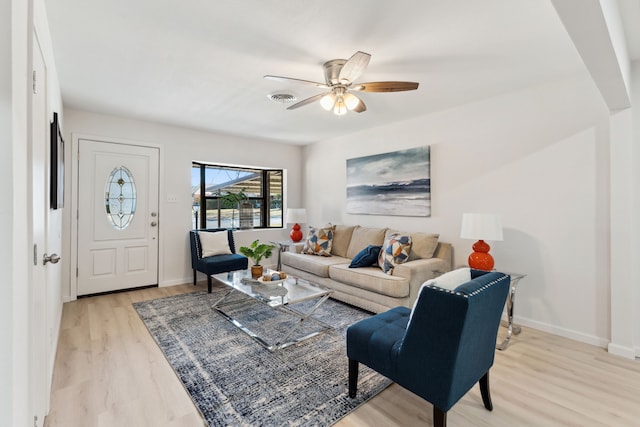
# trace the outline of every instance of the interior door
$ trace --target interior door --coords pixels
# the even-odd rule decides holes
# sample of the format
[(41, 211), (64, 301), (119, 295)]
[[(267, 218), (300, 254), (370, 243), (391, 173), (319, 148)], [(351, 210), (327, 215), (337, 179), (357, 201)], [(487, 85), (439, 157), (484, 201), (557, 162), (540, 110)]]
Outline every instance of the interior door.
[(85, 139), (80, 139), (78, 157), (78, 291), (78, 296), (146, 286), (158, 284), (158, 230), (159, 148), (148, 147)]
[(43, 257), (47, 247), (46, 217), (48, 213), (47, 192), (47, 181), (48, 123), (46, 89), (46, 67), (36, 34), (34, 34), (33, 59), (32, 122), (32, 142), (29, 150), (31, 175), (31, 196), (33, 261), (29, 283), (29, 317), (31, 323), (29, 329), (29, 404), (35, 427), (43, 425), (48, 400), (47, 379), (47, 321), (46, 314), (47, 284), (46, 266), (43, 262)]

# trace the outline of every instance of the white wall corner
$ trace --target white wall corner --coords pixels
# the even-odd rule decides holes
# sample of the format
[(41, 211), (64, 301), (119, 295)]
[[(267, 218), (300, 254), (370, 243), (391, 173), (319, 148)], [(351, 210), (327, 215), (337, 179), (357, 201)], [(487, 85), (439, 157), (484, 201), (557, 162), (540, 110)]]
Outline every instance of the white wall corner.
[(611, 164), (610, 213), (610, 266), (611, 270), (610, 285), (610, 343), (608, 347), (612, 353), (621, 355), (626, 354), (636, 354), (633, 350), (636, 325), (632, 322), (635, 318), (634, 295), (634, 255), (635, 240), (630, 232), (634, 227), (635, 220), (633, 212), (634, 186), (633, 138), (632, 133), (633, 124), (631, 110), (626, 110), (610, 115), (610, 158)]

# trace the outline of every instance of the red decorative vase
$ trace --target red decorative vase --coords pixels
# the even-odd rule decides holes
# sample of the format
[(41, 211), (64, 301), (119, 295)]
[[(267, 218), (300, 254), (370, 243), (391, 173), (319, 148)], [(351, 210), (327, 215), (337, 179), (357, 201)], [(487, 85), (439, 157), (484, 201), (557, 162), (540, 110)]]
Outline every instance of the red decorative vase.
[(302, 240), (303, 234), (300, 230), (300, 228), (301, 228), (299, 224), (295, 223), (292, 227), (292, 230), (290, 234), (290, 237), (293, 242), (298, 242)]
[(469, 255), (468, 259), (468, 263), (470, 267), (475, 269), (489, 271), (493, 270), (494, 264), (494, 260), (492, 256), (488, 253), (490, 249), (490, 245), (483, 240), (479, 240), (473, 244), (472, 249), (475, 251)]

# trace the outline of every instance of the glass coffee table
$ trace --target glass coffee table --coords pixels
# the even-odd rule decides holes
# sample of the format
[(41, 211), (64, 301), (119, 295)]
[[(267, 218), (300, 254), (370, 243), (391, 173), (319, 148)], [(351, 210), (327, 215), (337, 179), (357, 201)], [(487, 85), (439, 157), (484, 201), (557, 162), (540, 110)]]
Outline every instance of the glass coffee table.
[[(268, 282), (262, 282), (251, 278), (251, 270), (240, 270), (211, 276), (227, 286), (227, 290), (219, 300), (214, 303), (214, 308), (225, 318), (270, 351), (277, 351), (323, 333), (332, 327), (311, 316), (329, 297), (333, 291), (303, 279), (291, 276), (282, 281)], [(242, 293), (275, 310), (279, 310), (291, 316), (291, 326), (274, 342), (270, 342), (265, 338), (254, 332), (233, 315), (229, 308), (247, 301), (232, 298), (239, 293)], [(294, 333), (305, 321), (311, 321), (319, 326), (299, 338), (292, 338)], [(289, 305), (318, 299), (304, 312), (290, 308)], [(273, 271), (265, 269), (265, 275), (270, 275)]]

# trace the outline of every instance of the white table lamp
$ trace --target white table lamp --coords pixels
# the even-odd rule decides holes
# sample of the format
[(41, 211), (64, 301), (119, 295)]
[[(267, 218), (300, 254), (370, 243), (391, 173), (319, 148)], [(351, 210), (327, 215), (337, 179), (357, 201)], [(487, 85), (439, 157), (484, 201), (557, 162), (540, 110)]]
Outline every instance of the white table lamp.
[(286, 224), (293, 224), (291, 232), (290, 237), (293, 242), (298, 242), (302, 240), (303, 234), (300, 230), (300, 226), (299, 223), (306, 223), (307, 219), (307, 213), (305, 208), (294, 208), (290, 209), (287, 209), (286, 220)]
[(488, 271), (492, 270), (494, 266), (494, 258), (489, 254), (490, 246), (484, 240), (497, 241), (503, 241), (503, 231), (500, 216), (494, 214), (476, 213), (463, 213), (461, 232), (460, 237), (466, 239), (478, 239), (472, 246), (474, 252), (469, 255), (468, 262), (470, 267), (476, 269)]

